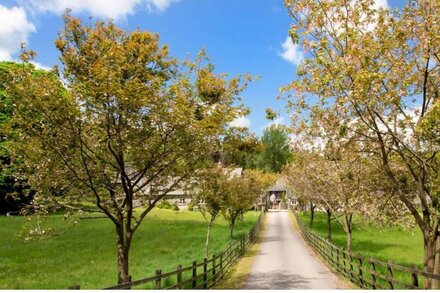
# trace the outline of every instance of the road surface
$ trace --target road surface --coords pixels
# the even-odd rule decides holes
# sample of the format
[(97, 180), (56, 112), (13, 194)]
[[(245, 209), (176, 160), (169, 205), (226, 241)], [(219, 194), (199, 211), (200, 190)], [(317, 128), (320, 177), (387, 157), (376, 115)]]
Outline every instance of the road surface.
[(298, 233), (294, 231), (291, 220), (287, 211), (274, 211), (267, 212), (266, 227), (262, 240), (261, 249), (252, 267), (251, 272), (244, 289), (340, 289), (344, 288), (341, 283), (317, 258)]

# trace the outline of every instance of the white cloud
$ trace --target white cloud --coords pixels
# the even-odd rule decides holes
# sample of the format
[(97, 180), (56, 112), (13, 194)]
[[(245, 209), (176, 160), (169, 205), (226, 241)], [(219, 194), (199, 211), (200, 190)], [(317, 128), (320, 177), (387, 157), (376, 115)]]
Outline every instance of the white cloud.
[(150, 11), (154, 11), (157, 10), (161, 12), (166, 10), (171, 4), (171, 3), (181, 1), (179, 0), (147, 0), (147, 7)]
[(8, 8), (4, 6), (0, 5), (0, 60), (8, 60), (8, 61), (13, 59), (12, 55), (20, 50), (21, 43), (26, 43), (28, 38), (29, 34), (36, 31), (35, 26), (30, 22), (28, 20), (26, 12), (23, 7), (16, 7)]
[(250, 119), (247, 118), (243, 116), (237, 118), (229, 124), (232, 127), (236, 127), (249, 128), (251, 123)]
[(304, 59), (304, 54), (301, 48), (298, 44), (294, 44), (289, 36), (288, 35), (285, 41), (282, 45), (283, 52), (279, 53), (279, 54), (283, 59), (296, 66), (298, 66)]
[(140, 8), (145, 8), (151, 11), (157, 11), (161, 12), (167, 9), (172, 4), (170, 3), (181, 1), (179, 0), (73, 0), (21, 0), (21, 3), (27, 6), (31, 9), (37, 12), (51, 12), (56, 14), (60, 14), (64, 13), (66, 9), (71, 9), (75, 13), (86, 13), (92, 16), (116, 19), (124, 18), (126, 16), (134, 13), (135, 9)]
[(263, 129), (267, 128), (272, 125), (280, 125), (284, 124), (285, 118), (281, 116), (277, 118), (272, 121), (271, 121), (263, 127)]
[(387, 0), (375, 0), (374, 5), (373, 3), (373, 8), (376, 9), (382, 8), (389, 9), (389, 5)]
[(47, 66), (35, 61), (31, 61), (31, 63), (36, 67), (34, 68), (41, 69), (47, 71), (53, 70), (52, 69), (52, 68)]

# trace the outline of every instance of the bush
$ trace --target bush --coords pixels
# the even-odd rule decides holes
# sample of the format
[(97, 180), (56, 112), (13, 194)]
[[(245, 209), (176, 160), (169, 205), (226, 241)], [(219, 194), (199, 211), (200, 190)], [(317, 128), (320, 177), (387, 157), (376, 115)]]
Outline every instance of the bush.
[(172, 209), (172, 207), (170, 203), (168, 201), (164, 200), (160, 202), (157, 206), (158, 208), (163, 209)]
[(172, 210), (177, 211), (179, 211), (179, 207), (176, 202), (175, 202), (172, 207)]
[(194, 211), (194, 206), (192, 202), (191, 201), (188, 205), (188, 211)]

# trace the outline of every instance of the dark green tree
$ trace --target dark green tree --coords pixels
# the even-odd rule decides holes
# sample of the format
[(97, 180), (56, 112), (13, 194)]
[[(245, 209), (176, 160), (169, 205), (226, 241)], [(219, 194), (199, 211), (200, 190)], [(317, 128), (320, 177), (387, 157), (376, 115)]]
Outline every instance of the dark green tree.
[(250, 132), (247, 128), (238, 128), (234, 127), (227, 130), (229, 131), (227, 133), (223, 138), (222, 143), (222, 150), (220, 155), (222, 163), (226, 165), (233, 165), (242, 167), (246, 169), (252, 168), (256, 167), (259, 155), (263, 149), (263, 145), (261, 143), (259, 139), (255, 134)]
[[(32, 194), (29, 190), (25, 179), (14, 176), (14, 168), (10, 154), (7, 148), (7, 141), (3, 126), (11, 119), (13, 98), (5, 92), (6, 84), (10, 81), (11, 77), (10, 71), (14, 68), (21, 66), (17, 63), (11, 62), (0, 62), (0, 214), (4, 214), (12, 212), (18, 212), (27, 205), (29, 205), (32, 199)], [(17, 164), (15, 164), (15, 168), (17, 168)]]
[(261, 141), (264, 147), (260, 155), (258, 163), (258, 167), (263, 170), (276, 173), (280, 172), (285, 164), (291, 160), (292, 156), (289, 147), (289, 138), (287, 130), (283, 126), (279, 125), (271, 125), (265, 129)]

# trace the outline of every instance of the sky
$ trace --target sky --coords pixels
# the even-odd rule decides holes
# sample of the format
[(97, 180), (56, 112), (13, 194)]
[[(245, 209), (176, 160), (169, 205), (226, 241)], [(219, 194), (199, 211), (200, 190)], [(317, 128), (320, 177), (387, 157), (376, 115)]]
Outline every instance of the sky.
[[(189, 56), (193, 57), (204, 47), (216, 67), (216, 73), (228, 73), (232, 76), (247, 73), (261, 77), (258, 81), (252, 82), (242, 95), (244, 104), (252, 110), (250, 116), (238, 118), (232, 125), (248, 127), (253, 132), (260, 136), (269, 123), (265, 118), (265, 108), (268, 107), (280, 112), (280, 116), (273, 123), (289, 123), (283, 100), (277, 100), (280, 87), (286, 85), (295, 78), (296, 67), (304, 58), (303, 52), (287, 38), (288, 32), (291, 22), (282, 0), (107, 0), (0, 0), (0, 60), (17, 60), (22, 42), (26, 43), (28, 48), (37, 52), (36, 65), (43, 68), (51, 67), (58, 62), (59, 55), (54, 45), (57, 33), (62, 27), (62, 15), (66, 8), (71, 8), (74, 15), (87, 20), (91, 15), (95, 18), (113, 18), (118, 26), (127, 31), (138, 29), (159, 33), (161, 42), (169, 46), (171, 55), (182, 60)], [(398, 5), (404, 0), (376, 0), (376, 4), (382, 6)]]

